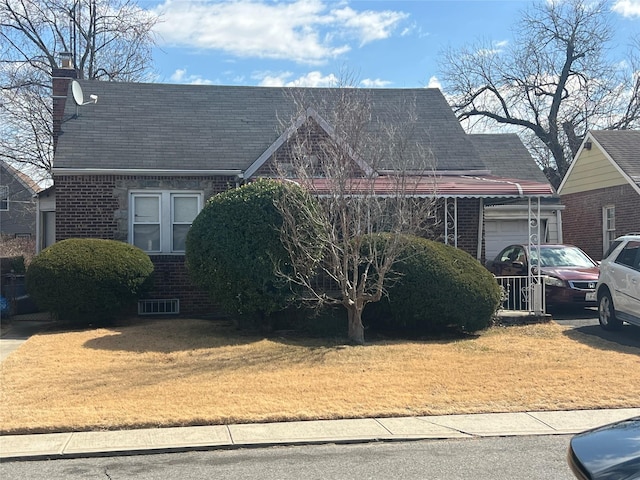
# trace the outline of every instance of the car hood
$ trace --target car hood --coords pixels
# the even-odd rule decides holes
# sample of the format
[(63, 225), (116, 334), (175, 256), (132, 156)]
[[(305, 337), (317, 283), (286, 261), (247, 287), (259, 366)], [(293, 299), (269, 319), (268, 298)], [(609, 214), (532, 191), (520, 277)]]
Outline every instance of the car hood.
[(587, 268), (570, 267), (542, 267), (542, 273), (546, 275), (566, 280), (598, 281), (599, 269), (598, 267)]
[(640, 480), (640, 417), (635, 417), (624, 421), (602, 427), (576, 435), (571, 441), (571, 447), (575, 456), (589, 473), (592, 480)]

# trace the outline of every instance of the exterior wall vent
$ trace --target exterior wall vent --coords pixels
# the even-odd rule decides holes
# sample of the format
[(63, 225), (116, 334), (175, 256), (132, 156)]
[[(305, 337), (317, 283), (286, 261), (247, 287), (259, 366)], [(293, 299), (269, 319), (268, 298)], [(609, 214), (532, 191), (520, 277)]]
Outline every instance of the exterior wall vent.
[(180, 310), (179, 299), (147, 299), (138, 301), (138, 315), (156, 315), (179, 314)]

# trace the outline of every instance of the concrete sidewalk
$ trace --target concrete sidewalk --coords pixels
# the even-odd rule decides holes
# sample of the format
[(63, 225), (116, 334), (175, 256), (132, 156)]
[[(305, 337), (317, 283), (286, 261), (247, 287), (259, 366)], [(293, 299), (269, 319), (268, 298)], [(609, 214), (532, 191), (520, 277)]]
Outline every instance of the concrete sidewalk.
[(114, 431), (57, 433), (29, 435), (12, 435), (0, 436), (0, 460), (50, 459), (174, 452), (263, 446), (333, 443), (356, 443), (379, 441), (402, 441), (428, 439), (455, 439), (499, 436), (571, 434), (634, 416), (640, 416), (640, 408), (625, 409), (535, 412), (436, 416), (334, 420), (164, 428)]

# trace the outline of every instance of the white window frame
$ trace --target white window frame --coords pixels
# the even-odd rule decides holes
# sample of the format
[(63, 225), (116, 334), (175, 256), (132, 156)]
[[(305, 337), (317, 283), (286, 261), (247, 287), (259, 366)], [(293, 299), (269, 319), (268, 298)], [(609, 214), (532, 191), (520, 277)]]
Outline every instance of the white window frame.
[(8, 185), (0, 185), (0, 211), (9, 211), (9, 193), (10, 193)]
[(603, 254), (608, 252), (610, 246), (616, 237), (615, 230), (615, 205), (606, 205), (602, 207), (603, 250)]
[(174, 225), (185, 224), (178, 222), (174, 222), (174, 198), (197, 198), (197, 212), (199, 213), (203, 207), (203, 192), (199, 191), (183, 190), (134, 190), (129, 192), (129, 205), (128, 240), (130, 244), (135, 245), (134, 240), (134, 226), (138, 224), (143, 224), (146, 222), (135, 222), (135, 198), (159, 198), (159, 224), (160, 228), (159, 249), (154, 250), (142, 248), (144, 251), (151, 255), (184, 255), (185, 251), (174, 249), (173, 242), (173, 235)]

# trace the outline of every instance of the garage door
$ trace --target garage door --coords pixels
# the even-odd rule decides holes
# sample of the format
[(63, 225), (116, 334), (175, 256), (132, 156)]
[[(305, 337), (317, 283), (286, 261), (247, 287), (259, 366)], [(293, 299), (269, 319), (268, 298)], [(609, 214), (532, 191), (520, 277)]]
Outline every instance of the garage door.
[(528, 244), (528, 224), (526, 219), (500, 220), (486, 220), (485, 225), (485, 259), (492, 259), (505, 247), (511, 244)]

